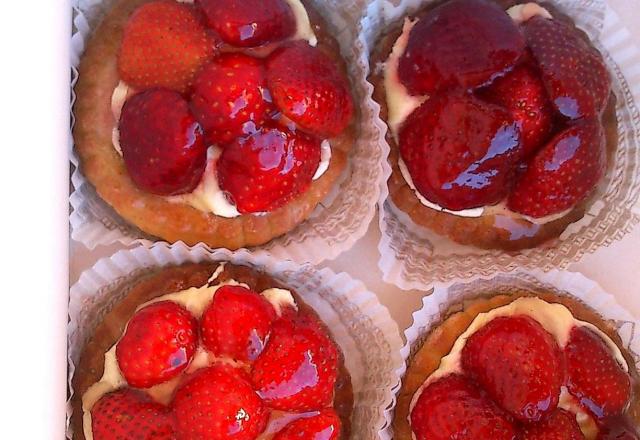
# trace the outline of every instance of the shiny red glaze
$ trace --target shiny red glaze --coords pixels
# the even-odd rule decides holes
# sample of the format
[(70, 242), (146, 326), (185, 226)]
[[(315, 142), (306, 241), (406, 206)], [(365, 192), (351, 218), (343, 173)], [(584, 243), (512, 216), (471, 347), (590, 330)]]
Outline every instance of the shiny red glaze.
[(152, 89), (135, 95), (127, 100), (123, 107), (119, 123), (120, 141), (124, 161), (131, 179), (141, 190), (160, 195), (174, 195), (190, 192), (198, 185), (206, 165), (206, 149), (201, 128), (190, 112), (187, 103), (178, 93), (162, 89)]
[(207, 19), (208, 25), (228, 44), (239, 47), (253, 47), (283, 40), (294, 35), (296, 28), (296, 20), (292, 9), (287, 1), (283, 0), (196, 0), (196, 4), (202, 9)]
[(493, 204), (503, 199), (509, 191), (515, 166), (522, 155), (519, 128), (506, 110), (462, 92), (448, 92), (434, 95), (410, 114), (400, 129), (399, 138), (400, 152), (418, 191), (427, 199), (447, 209), (460, 210)]
[(288, 424), (274, 436), (273, 440), (337, 440), (340, 438), (341, 424), (339, 417), (332, 408), (328, 408), (321, 411), (316, 415), (309, 417), (300, 418)]
[(398, 71), (399, 79), (407, 88), (410, 94), (419, 95), (430, 94), (454, 86), (461, 86), (466, 89), (485, 85), (497, 76), (504, 73), (514, 66), (523, 53), (525, 48), (523, 36), (511, 19), (495, 2), (487, 0), (453, 0), (444, 3), (428, 12), (411, 30), (407, 47), (399, 61)]
[(523, 425), (521, 431), (520, 440), (586, 440), (581, 431), (574, 414), (560, 409), (558, 409), (546, 419), (538, 423)]
[(253, 361), (262, 352), (271, 330), (271, 324), (276, 318), (276, 313), (273, 307), (263, 296), (244, 287), (227, 285), (218, 289), (212, 301), (203, 314), (201, 324), (202, 341), (205, 347), (219, 357), (225, 356), (242, 361)]
[(272, 125), (263, 127), (253, 134), (245, 138), (240, 138), (225, 147), (217, 165), (219, 183), (221, 188), (235, 204), (240, 213), (263, 212), (275, 210), (296, 197), (308, 188), (319, 165), (321, 152), (319, 140), (300, 131), (291, 130), (285, 127)]
[(187, 368), (195, 352), (198, 342), (198, 328), (196, 319), (183, 307), (171, 301), (163, 301), (148, 305), (136, 312), (129, 322), (124, 334), (116, 346), (116, 356), (120, 370), (129, 385), (138, 388), (147, 388), (167, 381), (175, 377)]

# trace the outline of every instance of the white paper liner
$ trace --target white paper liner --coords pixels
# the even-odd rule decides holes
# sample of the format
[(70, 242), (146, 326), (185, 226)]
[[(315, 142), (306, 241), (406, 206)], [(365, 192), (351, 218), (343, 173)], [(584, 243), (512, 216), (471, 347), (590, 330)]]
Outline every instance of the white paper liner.
[[(540, 270), (509, 272), (498, 273), (488, 277), (479, 276), (469, 279), (435, 284), (430, 295), (424, 296), (422, 308), (413, 313), (413, 324), (404, 331), (406, 342), (401, 351), (405, 363), (409, 364), (413, 356), (420, 348), (431, 331), (447, 317), (447, 313), (451, 308), (461, 304), (465, 300), (491, 295), (510, 294), (516, 289), (534, 294), (542, 289), (559, 295), (572, 297), (595, 311), (606, 321), (616, 328), (623, 345), (635, 362), (636, 369), (640, 370), (640, 334), (638, 330), (640, 320), (617, 303), (615, 298), (596, 283), (579, 273), (555, 270), (544, 272)], [(394, 430), (390, 426), (385, 429), (386, 434), (392, 436)]]
[[(424, 228), (414, 224), (408, 216), (394, 207), (386, 186), (382, 189), (379, 202), (379, 224), (381, 231), (379, 267), (383, 273), (383, 279), (404, 289), (427, 289), (431, 283), (476, 275), (488, 275), (497, 271), (510, 271), (520, 267), (547, 270), (566, 267), (586, 254), (621, 238), (640, 222), (640, 113), (637, 106), (640, 101), (640, 52), (615, 12), (602, 0), (555, 0), (550, 1), (573, 18), (577, 25), (586, 31), (603, 55), (612, 75), (614, 90), (618, 99), (616, 108), (619, 142), (613, 165), (583, 219), (569, 226), (558, 240), (538, 247), (517, 252), (488, 251), (468, 246), (459, 245)], [(360, 57), (366, 57), (378, 38), (390, 25), (428, 2), (417, 0), (370, 0), (360, 26), (359, 41), (365, 51)], [(387, 127), (380, 119), (376, 125), (379, 130), (377, 139), (385, 156), (389, 155), (390, 148), (385, 139)], [(386, 181), (392, 172), (387, 160), (383, 162), (383, 173)], [(379, 117), (379, 106), (375, 105), (376, 111)]]
[[(356, 24), (361, 16), (362, 0), (311, 0), (333, 29), (332, 34), (340, 44), (342, 53), (346, 60), (356, 60), (347, 63), (355, 97), (356, 108), (359, 112), (359, 125), (355, 143), (349, 156), (349, 166), (332, 192), (316, 209), (308, 220), (285, 235), (275, 239), (259, 248), (279, 257), (314, 263), (333, 258), (350, 248), (366, 231), (374, 215), (381, 188), (384, 184), (381, 165), (383, 155), (377, 140), (379, 127), (375, 125), (374, 106), (365, 97), (370, 95), (370, 86), (366, 81), (367, 61), (360, 58), (356, 43), (357, 31)], [(70, 155), (74, 170), (72, 177), (73, 192), (70, 197), (72, 212), (70, 218), (73, 239), (81, 242), (91, 249), (98, 245), (119, 242), (127, 246), (139, 243), (148, 246), (159, 239), (146, 234), (124, 220), (96, 194), (94, 187), (82, 175), (77, 155), (71, 147)], [(74, 15), (74, 32), (71, 40), (72, 64), (73, 75), (72, 86), (76, 83), (78, 75), (77, 68), (88, 37), (113, 0), (72, 0)], [(76, 97), (72, 89), (72, 101)]]
[[(83, 347), (97, 325), (116, 303), (126, 295), (127, 287), (141, 275), (153, 268), (194, 262), (229, 261), (235, 264), (248, 265), (266, 272), (278, 281), (295, 290), (307, 304), (313, 307), (328, 327), (345, 356), (345, 364), (351, 375), (354, 392), (354, 410), (351, 421), (355, 439), (389, 439), (379, 434), (390, 422), (388, 409), (393, 407), (404, 366), (400, 353), (402, 343), (397, 325), (391, 318), (388, 311), (364, 285), (344, 273), (335, 273), (328, 269), (317, 270), (309, 264), (299, 265), (289, 261), (280, 261), (268, 256), (252, 254), (243, 250), (234, 252), (219, 250), (210, 253), (201, 248), (193, 249), (181, 244), (170, 246), (161, 242), (150, 249), (142, 247), (120, 251), (111, 257), (99, 260), (94, 267), (83, 272), (78, 281), (70, 290), (68, 335), (69, 387), (72, 396), (72, 378)], [(68, 423), (73, 409), (68, 404)], [(67, 437), (71, 438), (72, 433), (68, 424)]]

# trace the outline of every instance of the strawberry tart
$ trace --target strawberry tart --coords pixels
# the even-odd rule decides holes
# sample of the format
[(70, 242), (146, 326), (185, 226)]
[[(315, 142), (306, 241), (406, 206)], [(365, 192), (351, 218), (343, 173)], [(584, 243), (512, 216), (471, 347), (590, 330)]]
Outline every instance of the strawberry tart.
[(354, 104), (344, 62), (329, 26), (307, 0), (118, 0), (110, 9), (88, 43), (80, 65), (76, 89), (74, 138), (81, 170), (99, 194), (121, 216), (147, 234), (172, 242), (181, 240), (190, 245), (203, 242), (213, 247), (236, 248), (263, 244), (301, 224), (334, 187), (345, 166), (354, 138)]
[(74, 440), (152, 440), (276, 440), (311, 439), (338, 440), (349, 438), (353, 396), (350, 376), (345, 367), (342, 352), (316, 313), (293, 291), (284, 287), (267, 275), (244, 266), (216, 263), (165, 268), (142, 277), (102, 320), (84, 348), (73, 379), (73, 416)]
[(477, 298), (451, 308), (440, 323), (426, 337), (411, 359), (398, 399), (394, 423), (395, 440), (474, 440), (478, 439), (507, 440), (636, 440), (640, 438), (640, 384), (633, 357), (623, 348), (615, 327), (577, 300), (543, 291), (534, 293), (515, 291), (511, 294)]
[(610, 76), (602, 56), (584, 33), (575, 27), (571, 19), (552, 6), (503, 0), (452, 0), (429, 5), (392, 26), (379, 40), (371, 57), (374, 98), (381, 106), (381, 116), (389, 127), (386, 138), (391, 148), (390, 161), (393, 171), (389, 184), (390, 197), (396, 207), (405, 213), (417, 224), (460, 243), (490, 249), (516, 250), (535, 246), (557, 237), (572, 223), (582, 218), (587, 207), (597, 196), (597, 188), (606, 172), (607, 164), (617, 145), (617, 125)]

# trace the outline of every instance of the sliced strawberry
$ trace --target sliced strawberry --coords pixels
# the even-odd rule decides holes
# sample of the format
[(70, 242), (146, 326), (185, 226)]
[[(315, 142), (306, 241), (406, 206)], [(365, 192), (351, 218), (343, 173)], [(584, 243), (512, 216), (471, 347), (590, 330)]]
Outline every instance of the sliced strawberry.
[(302, 316), (293, 320), (289, 319), (279, 319), (274, 323), (272, 333), (264, 350), (255, 362), (252, 369), (252, 381), (258, 394), (270, 408), (297, 412), (321, 409), (331, 404), (334, 394), (334, 387), (337, 377), (338, 351), (333, 342), (315, 322)]
[(273, 307), (263, 296), (244, 287), (227, 285), (218, 289), (212, 301), (203, 314), (201, 325), (202, 339), (204, 346), (218, 356), (227, 356), (240, 361), (253, 361), (262, 351), (270, 333), (272, 323), (276, 318), (276, 313)]
[(468, 339), (462, 352), (462, 365), (467, 374), (480, 384), (499, 405), (517, 419), (526, 422), (538, 422), (553, 412), (557, 406), (561, 387), (564, 379), (564, 368), (561, 352), (554, 338), (536, 321), (526, 316), (496, 317), (475, 333)]
[(537, 16), (523, 24), (524, 35), (533, 55), (539, 66), (542, 73), (542, 79), (553, 104), (560, 114), (570, 119), (577, 119), (596, 116), (604, 109), (610, 92), (611, 80), (601, 54), (570, 24), (560, 20), (551, 20)]
[(449, 375), (430, 383), (421, 393), (410, 415), (411, 426), (417, 440), (449, 440), (453, 439), (466, 440), (488, 439), (495, 440), (515, 440), (515, 429), (505, 414), (470, 381), (465, 377), (458, 375)]
[(254, 47), (273, 42), (280, 41), (292, 36), (296, 30), (296, 21), (293, 11), (286, 0), (197, 0), (196, 2), (204, 12), (207, 18), (208, 25), (216, 31), (223, 41), (231, 45), (241, 47)]
[(299, 195), (307, 189), (319, 164), (321, 151), (319, 140), (300, 131), (292, 131), (282, 126), (263, 126), (253, 134), (245, 138), (240, 138), (225, 147), (217, 165), (217, 169), (220, 187), (229, 195), (240, 213), (273, 211)]
[(631, 383), (629, 375), (623, 370), (612, 354), (610, 349), (601, 338), (588, 328), (582, 327), (574, 327), (571, 332), (569, 341), (565, 347), (568, 375), (567, 385), (569, 392), (579, 400), (583, 407), (589, 410), (598, 419), (619, 415), (624, 411), (629, 402), (631, 393)]
[(340, 438), (341, 424), (339, 417), (332, 408), (328, 408), (321, 411), (316, 415), (309, 417), (301, 418), (289, 424), (275, 435), (273, 440), (337, 440)]
[(194, 84), (194, 89), (191, 99), (191, 110), (204, 129), (208, 144), (227, 143), (238, 137), (253, 132), (265, 120), (266, 114), (271, 105), (270, 97), (266, 91), (266, 78), (264, 68), (260, 60), (238, 53), (231, 53), (222, 55), (204, 68), (197, 77)]
[(427, 199), (447, 209), (458, 210), (493, 204), (503, 199), (509, 191), (514, 167), (522, 153), (519, 128), (506, 110), (465, 93), (448, 92), (434, 95), (410, 114), (402, 126), (399, 135), (400, 153), (417, 189)]
[(544, 85), (539, 78), (537, 72), (524, 65), (520, 65), (505, 76), (495, 80), (482, 96), (490, 101), (507, 109), (520, 127), (525, 158), (529, 156), (537, 150), (548, 138), (551, 133), (553, 122), (553, 109), (545, 91)]
[(584, 199), (593, 189), (604, 174), (606, 163), (605, 138), (601, 124), (596, 120), (586, 120), (569, 127), (555, 135), (531, 160), (525, 173), (521, 175), (508, 199), (509, 209), (528, 216), (537, 218), (565, 211)]
[(308, 132), (323, 137), (332, 137), (337, 135), (347, 127), (353, 115), (353, 103), (348, 81), (333, 61), (319, 49), (311, 46), (302, 40), (285, 46), (272, 53), (267, 61), (267, 76), (269, 88), (275, 103), (286, 116)]
[(177, 93), (162, 89), (152, 89), (135, 95), (126, 101), (123, 107), (119, 123), (120, 141), (124, 161), (131, 178), (136, 185), (147, 192), (162, 195), (174, 195), (192, 191), (198, 184), (204, 172), (206, 164), (206, 149), (201, 128), (190, 112), (186, 101)]
[(185, 370), (194, 355), (198, 341), (198, 331), (196, 319), (183, 307), (174, 302), (162, 301), (147, 306), (136, 312), (127, 325), (126, 331), (116, 346), (116, 355), (119, 368), (130, 386), (138, 388), (147, 388), (169, 380)]
[(523, 425), (520, 440), (583, 440), (585, 439), (576, 420), (576, 416), (559, 408), (550, 416), (544, 420), (535, 424)]
[(91, 426), (94, 440), (117, 440), (126, 439), (149, 440), (174, 440), (174, 420), (170, 410), (162, 405), (154, 402), (145, 394), (131, 389), (125, 388), (103, 395), (91, 409)]
[(482, 86), (514, 66), (523, 53), (525, 48), (523, 36), (511, 19), (495, 2), (487, 0), (452, 0), (434, 8), (414, 26), (410, 33), (407, 47), (399, 62), (398, 71), (399, 79), (407, 88), (410, 94), (417, 95), (431, 94), (449, 87), (459, 85), (466, 89)]
[(616, 418), (605, 421), (604, 425), (599, 432), (596, 440), (638, 440), (639, 438), (637, 430), (633, 428), (630, 422), (619, 418)]
[(224, 364), (214, 364), (213, 366), (198, 370), (177, 389), (173, 402), (173, 408), (177, 423), (178, 438), (182, 440), (255, 440), (265, 429), (270, 413), (253, 390), (244, 371)]
[(180, 92), (186, 92), (200, 68), (212, 59), (216, 51), (216, 43), (200, 22), (193, 6), (170, 0), (158, 0), (143, 5), (132, 14), (125, 27), (118, 59), (118, 67), (121, 79), (137, 89), (164, 87)]

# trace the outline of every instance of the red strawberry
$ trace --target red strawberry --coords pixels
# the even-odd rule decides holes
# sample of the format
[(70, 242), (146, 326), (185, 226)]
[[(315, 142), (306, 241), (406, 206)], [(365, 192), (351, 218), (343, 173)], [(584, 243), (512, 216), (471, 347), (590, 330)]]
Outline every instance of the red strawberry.
[(513, 211), (536, 218), (565, 211), (584, 199), (592, 190), (603, 175), (606, 163), (605, 138), (601, 124), (596, 120), (586, 120), (569, 127), (555, 135), (531, 160), (525, 173), (521, 175), (508, 199), (508, 207)]
[(264, 431), (270, 414), (260, 399), (253, 390), (244, 371), (224, 364), (217, 364), (210, 367), (199, 370), (179, 387), (174, 396), (173, 407), (177, 423), (177, 431), (181, 440), (255, 440)]
[(465, 372), (484, 388), (497, 404), (516, 418), (524, 422), (537, 422), (552, 413), (557, 406), (564, 377), (564, 368), (560, 349), (552, 335), (545, 331), (541, 325), (527, 316), (496, 317), (468, 339), (462, 352), (462, 365)]
[(125, 388), (102, 396), (91, 410), (92, 431), (94, 440), (118, 440), (125, 439), (148, 440), (175, 440), (174, 429), (174, 421), (169, 409), (150, 400), (148, 396), (140, 392)]
[(205, 13), (209, 26), (214, 29), (224, 42), (234, 46), (243, 47), (252, 47), (282, 40), (292, 36), (296, 30), (296, 20), (293, 12), (287, 1), (283, 0), (197, 0), (197, 3)]
[(567, 361), (568, 376), (567, 385), (569, 392), (578, 399), (582, 405), (598, 418), (610, 417), (621, 414), (629, 403), (631, 392), (631, 384), (629, 375), (624, 371), (613, 356), (609, 348), (601, 338), (588, 328), (582, 327), (574, 327), (571, 332), (569, 341), (565, 348), (565, 354)]
[(341, 423), (339, 418), (335, 411), (330, 407), (319, 412), (318, 414), (311, 417), (300, 418), (286, 426), (274, 436), (273, 440), (338, 440), (340, 437)]
[(639, 439), (637, 431), (633, 428), (629, 422), (619, 419), (612, 419), (606, 421), (603, 428), (600, 431), (596, 440), (637, 440)]
[(522, 426), (521, 440), (584, 440), (585, 438), (581, 431), (574, 415), (558, 408), (551, 416), (544, 420), (535, 424), (527, 425)]
[(139, 7), (131, 16), (125, 27), (118, 59), (118, 66), (121, 79), (138, 89), (157, 87), (164, 87), (183, 93), (188, 89), (200, 68), (212, 59), (215, 54), (215, 41), (200, 22), (195, 10), (192, 6), (169, 0), (157, 0)]
[(161, 301), (147, 306), (136, 312), (127, 325), (126, 331), (116, 346), (116, 355), (119, 368), (130, 386), (138, 388), (147, 388), (169, 380), (179, 374), (187, 368), (195, 352), (198, 341), (198, 331), (196, 319), (184, 308), (176, 303), (168, 301)]
[(227, 143), (238, 137), (255, 131), (255, 127), (263, 122), (270, 107), (270, 98), (266, 91), (266, 79), (263, 65), (260, 60), (238, 53), (230, 53), (222, 55), (202, 70), (195, 80), (193, 93), (191, 99), (191, 108), (195, 117), (203, 127), (208, 144)]
[(292, 131), (284, 127), (272, 126), (265, 126), (246, 138), (240, 138), (225, 147), (217, 165), (217, 169), (220, 187), (226, 191), (237, 207), (238, 211), (242, 213), (272, 211), (282, 206), (306, 190), (310, 184), (320, 161), (320, 141), (300, 131)]
[(276, 318), (276, 313), (272, 305), (263, 297), (259, 294), (241, 286), (222, 286), (216, 293), (212, 301), (203, 314), (201, 326), (203, 344), (217, 356), (229, 356), (237, 360), (246, 361), (253, 361), (262, 351), (271, 330), (271, 324)]
[(279, 319), (274, 323), (271, 336), (264, 350), (254, 363), (252, 370), (252, 381), (258, 394), (269, 407), (277, 410), (298, 412), (321, 409), (331, 404), (334, 394), (334, 387), (337, 377), (338, 353), (337, 348), (315, 321), (301, 317), (294, 319)]
[(172, 195), (190, 192), (198, 185), (206, 166), (206, 149), (201, 128), (190, 112), (187, 103), (178, 93), (160, 89), (154, 89), (139, 93), (126, 101), (123, 107), (119, 123), (120, 141), (124, 161), (131, 178), (136, 185), (147, 192), (162, 195)]
[(562, 115), (571, 119), (597, 116), (605, 106), (610, 92), (611, 80), (601, 54), (570, 24), (560, 20), (551, 20), (537, 16), (529, 20), (523, 24), (524, 35), (533, 55), (539, 66), (542, 73), (542, 79), (553, 104)]
[(410, 114), (402, 126), (399, 135), (400, 153), (418, 191), (429, 200), (447, 209), (458, 210), (493, 204), (503, 199), (509, 190), (514, 167), (522, 153), (519, 128), (507, 111), (497, 106), (482, 101), (466, 93), (449, 92), (434, 95)]
[(429, 384), (421, 393), (410, 415), (411, 426), (417, 440), (476, 440), (480, 439), (503, 440), (515, 440), (515, 429), (500, 409), (483, 394), (481, 390), (465, 377), (458, 375), (451, 375), (439, 379)]
[(267, 61), (267, 76), (269, 88), (275, 103), (286, 116), (305, 130), (321, 137), (333, 137), (341, 133), (350, 123), (353, 112), (353, 104), (348, 82), (333, 60), (326, 55), (319, 49), (312, 47), (302, 40), (283, 47), (272, 53)]
[(449, 87), (459, 85), (467, 89), (481, 86), (513, 67), (524, 51), (525, 47), (522, 35), (509, 16), (495, 2), (487, 0), (453, 0), (433, 9), (412, 28), (407, 47), (399, 62), (398, 71), (399, 79), (407, 88), (410, 94), (417, 95), (431, 94)]
[(553, 109), (547, 95), (544, 87), (537, 74), (531, 68), (521, 65), (505, 76), (496, 80), (483, 94), (488, 100), (509, 110), (514, 119), (520, 126), (525, 157), (530, 156), (548, 138), (551, 133), (553, 121)]

